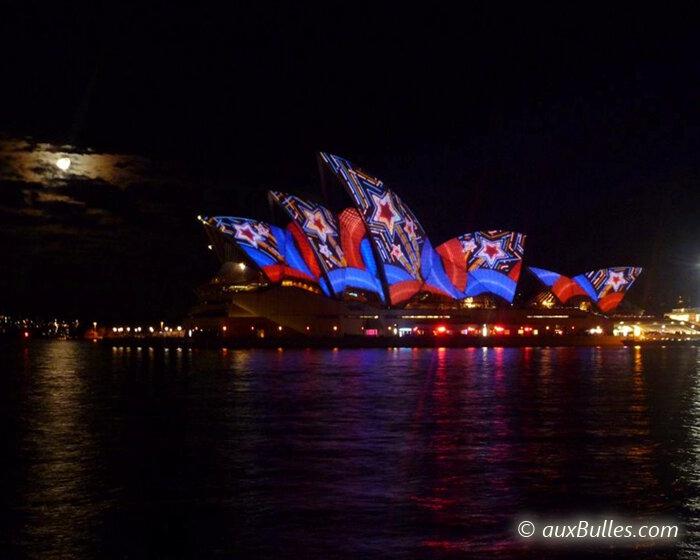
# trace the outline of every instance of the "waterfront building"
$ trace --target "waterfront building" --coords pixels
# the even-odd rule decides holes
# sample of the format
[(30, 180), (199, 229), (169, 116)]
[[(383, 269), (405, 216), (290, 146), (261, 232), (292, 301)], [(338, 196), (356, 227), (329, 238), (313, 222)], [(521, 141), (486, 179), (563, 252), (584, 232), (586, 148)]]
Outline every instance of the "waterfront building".
[[(222, 267), (209, 283), (197, 289), (199, 304), (193, 308), (187, 327), (224, 330), (230, 336), (281, 336), (288, 335), (333, 336), (352, 335), (375, 336), (467, 335), (480, 336), (533, 336), (613, 331), (609, 314), (615, 311), (643, 269), (632, 266), (605, 267), (571, 277), (532, 266), (524, 267), (526, 234), (503, 230), (467, 232), (434, 246), (417, 217), (394, 190), (386, 186), (380, 179), (340, 157), (321, 152), (319, 159), (324, 176), (328, 175), (336, 193), (344, 191), (346, 203), (341, 209), (278, 191), (269, 191), (269, 201), (279, 213), (275, 223), (244, 217), (225, 216), (199, 217)], [(515, 301), (525, 270), (540, 282), (542, 290), (527, 301)]]

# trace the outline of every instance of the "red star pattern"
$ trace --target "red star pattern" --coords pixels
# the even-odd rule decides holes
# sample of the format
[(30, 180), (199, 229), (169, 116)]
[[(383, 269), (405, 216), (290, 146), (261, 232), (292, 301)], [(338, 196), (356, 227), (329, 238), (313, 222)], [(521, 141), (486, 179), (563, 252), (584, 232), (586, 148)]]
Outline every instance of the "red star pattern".
[(510, 256), (503, 250), (500, 242), (493, 242), (484, 240), (481, 247), (474, 256), (478, 258), (483, 258), (488, 262), (490, 266), (494, 266), (499, 259), (506, 258)]
[(390, 192), (386, 192), (381, 198), (374, 194), (371, 195), (375, 206), (375, 210), (372, 217), (372, 221), (378, 222), (384, 225), (391, 235), (394, 233), (394, 225), (402, 220), (401, 219), (397, 211), (392, 200)]
[(402, 250), (400, 245), (397, 244), (393, 244), (392, 247), (390, 254), (395, 261), (399, 261), (403, 254)]
[(304, 227), (309, 230), (313, 231), (317, 233), (322, 242), (325, 243), (328, 236), (334, 234), (334, 230), (328, 223), (322, 212), (320, 210), (310, 211), (304, 208), (303, 210), (306, 220)]
[(614, 291), (618, 291), (619, 289), (627, 284), (627, 282), (622, 271), (611, 271), (609, 278), (609, 282), (612, 286)]
[(246, 242), (254, 247), (257, 247), (258, 242), (263, 238), (258, 232), (253, 230), (253, 229), (249, 223), (245, 223), (243, 224), (234, 224), (235, 238)]

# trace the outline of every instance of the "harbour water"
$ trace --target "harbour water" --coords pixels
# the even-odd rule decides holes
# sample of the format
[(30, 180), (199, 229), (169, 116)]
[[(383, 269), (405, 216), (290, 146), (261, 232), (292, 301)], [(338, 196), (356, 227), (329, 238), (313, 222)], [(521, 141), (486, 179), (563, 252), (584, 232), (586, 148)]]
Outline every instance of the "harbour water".
[[(0, 558), (476, 558), (568, 558), (572, 557), (691, 558), (700, 554), (700, 352), (695, 348), (528, 348), (281, 350), (213, 350), (120, 347), (101, 343), (40, 340), (1, 346), (0, 401)], [(531, 515), (549, 519), (598, 516), (672, 520), (682, 525), (683, 535), (671, 544), (591, 542), (578, 545), (534, 542), (518, 537), (514, 525)]]

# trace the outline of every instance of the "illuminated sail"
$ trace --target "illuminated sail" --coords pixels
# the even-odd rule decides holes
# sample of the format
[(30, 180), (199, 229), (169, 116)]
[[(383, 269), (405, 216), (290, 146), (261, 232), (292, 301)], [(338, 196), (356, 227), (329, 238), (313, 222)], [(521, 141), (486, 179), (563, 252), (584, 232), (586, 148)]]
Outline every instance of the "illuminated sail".
[(350, 162), (337, 156), (321, 153), (322, 158), (339, 179), (354, 202), (365, 224), (380, 260), (390, 303), (396, 304), (407, 300), (419, 291), (423, 283), (421, 272), (421, 263), (422, 251), (426, 238), (425, 232), (415, 216), (396, 194), (385, 186), (381, 180), (353, 166)]
[(642, 272), (642, 268), (636, 267), (612, 267), (588, 272), (582, 275), (576, 276), (573, 280), (583, 287), (586, 291), (597, 304), (601, 311), (606, 312), (616, 308), (620, 303), (631, 286), (636, 279)]
[(463, 253), (466, 258), (466, 266), (468, 274), (465, 296), (470, 297), (485, 293), (490, 293), (498, 296), (510, 302), (514, 299), (518, 280), (520, 275), (524, 250), (525, 235), (521, 233), (501, 230), (489, 230), (465, 234), (457, 238), (461, 244)]
[(293, 222), (303, 233), (310, 249), (313, 253), (312, 258), (321, 265), (322, 271), (330, 286), (331, 292), (337, 297), (341, 296), (344, 290), (349, 287), (357, 288), (377, 293), (382, 298), (382, 287), (376, 275), (368, 270), (362, 257), (353, 259), (353, 266), (349, 266), (341, 237), (341, 230), (338, 218), (330, 211), (319, 204), (303, 200), (293, 195), (271, 191), (270, 196), (287, 214)]
[(554, 295), (561, 303), (565, 303), (575, 296), (590, 296), (581, 285), (572, 279), (559, 273), (543, 269), (532, 267), (528, 269), (546, 286), (547, 286)]
[(435, 248), (436, 252), (440, 255), (445, 273), (454, 287), (461, 292), (465, 292), (467, 281), (467, 255), (464, 251), (461, 243), (458, 238), (452, 238)]
[(432, 248), (430, 241), (426, 239), (422, 252), (421, 271), (425, 281), (421, 287), (421, 291), (432, 293), (448, 297), (454, 299), (460, 299), (463, 297), (462, 292), (453, 282), (450, 275), (446, 270), (452, 271), (453, 266), (451, 262), (446, 260), (437, 250)]
[(544, 285), (548, 287), (561, 303), (565, 303), (575, 296), (587, 297), (597, 304), (601, 311), (606, 312), (613, 310), (619, 305), (630, 287), (643, 270), (638, 267), (612, 267), (592, 271), (569, 278), (558, 273), (537, 268), (530, 267), (530, 269)]
[(318, 282), (318, 276), (313, 273), (306, 264), (297, 247), (291, 232), (265, 222), (246, 218), (234, 217), (213, 217), (205, 219), (205, 223), (215, 228), (228, 237), (240, 247), (253, 263), (260, 268), (271, 282), (275, 283), (286, 277), (296, 278), (313, 282)]

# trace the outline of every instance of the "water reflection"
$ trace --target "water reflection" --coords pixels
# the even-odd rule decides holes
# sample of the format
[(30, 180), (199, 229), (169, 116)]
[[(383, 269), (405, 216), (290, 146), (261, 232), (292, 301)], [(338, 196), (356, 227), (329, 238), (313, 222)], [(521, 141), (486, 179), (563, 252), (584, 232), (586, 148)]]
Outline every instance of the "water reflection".
[(0, 379), (0, 422), (7, 427), (0, 450), (2, 513), (0, 557), (117, 558), (299, 557), (316, 558), (362, 557), (567, 558), (572, 551), (540, 548), (513, 538), (513, 521), (526, 512), (552, 517), (584, 513), (682, 519), (690, 534), (679, 550), (582, 548), (576, 554), (656, 558), (697, 554), (700, 531), (700, 366), (696, 351), (588, 348), (327, 350), (206, 350), (107, 347), (100, 344), (36, 341), (28, 346), (7, 348), (7, 374)]
[[(691, 368), (691, 357), (694, 358), (695, 373), (688, 392), (677, 396), (688, 406), (689, 410), (687, 415), (680, 416), (677, 420), (683, 422), (683, 427), (687, 432), (687, 444), (681, 456), (676, 458), (679, 464), (683, 482), (688, 488), (683, 506), (687, 517), (686, 530), (688, 538), (684, 541), (683, 554), (684, 558), (697, 558), (700, 553), (700, 352), (694, 356), (690, 355), (686, 357), (688, 368)], [(664, 365), (667, 358), (664, 352)]]
[(19, 450), (26, 462), (24, 508), (24, 534), (20, 545), (28, 551), (58, 557), (94, 552), (91, 536), (92, 525), (97, 522), (109, 498), (99, 488), (102, 467), (90, 421), (91, 406), (83, 373), (85, 357), (84, 347), (74, 344), (48, 344), (24, 349), (25, 361), (30, 364), (31, 390), (24, 395), (22, 419), (27, 436), (23, 446)]

